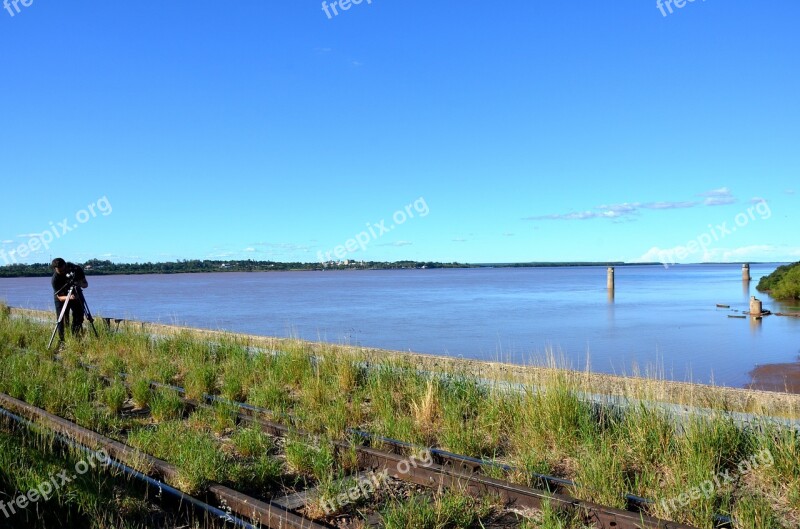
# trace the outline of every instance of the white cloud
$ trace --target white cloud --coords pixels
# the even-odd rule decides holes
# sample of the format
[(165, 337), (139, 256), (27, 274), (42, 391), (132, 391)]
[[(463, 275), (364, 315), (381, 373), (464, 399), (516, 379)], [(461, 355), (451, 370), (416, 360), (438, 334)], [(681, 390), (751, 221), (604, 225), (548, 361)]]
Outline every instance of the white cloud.
[(375, 246), (382, 246), (387, 247), (385, 246), (396, 247), (400, 247), (413, 245), (414, 244), (410, 241), (404, 240), (394, 241), (396, 242), (378, 244)]
[(731, 197), (732, 195), (728, 187), (723, 187), (721, 188), (715, 189), (697, 194), (697, 196), (706, 197)]
[(599, 210), (600, 215), (607, 218), (615, 218), (627, 215), (637, 214), (640, 204), (638, 203), (621, 203), (623, 204), (601, 205), (594, 209)]
[(523, 218), (523, 220), (585, 220), (601, 218), (609, 219), (615, 221), (635, 220), (639, 215), (641, 209), (660, 210), (682, 209), (695, 207), (700, 205), (713, 206), (732, 204), (738, 201), (726, 186), (697, 194), (697, 196), (705, 197), (705, 201), (659, 201), (643, 203), (639, 202), (627, 202), (623, 203), (597, 206), (590, 210), (576, 212), (531, 216)]
[(522, 220), (585, 220), (589, 219), (600, 218), (604, 216), (603, 213), (591, 211), (584, 211), (582, 212), (577, 212), (562, 214), (551, 214), (547, 215), (526, 217)]
[[(772, 261), (779, 262), (796, 260), (800, 255), (800, 247), (794, 247), (767, 245), (751, 245), (742, 247), (726, 248), (708, 248), (704, 252), (699, 250), (690, 254), (686, 246), (678, 246), (671, 248), (662, 248), (655, 246), (651, 248), (631, 262), (685, 263), (708, 262), (723, 262)], [(686, 257), (678, 259), (679, 252)]]
[[(310, 247), (306, 245), (291, 243), (281, 243), (263, 242), (254, 242), (249, 248), (258, 247), (262, 247), (267, 250), (291, 252), (307, 252), (311, 251)], [(255, 248), (251, 250), (246, 248), (245, 251), (257, 251)]]
[(734, 204), (737, 200), (733, 197), (709, 197), (704, 200), (704, 205), (709, 206), (716, 206)]
[(643, 208), (659, 210), (689, 208), (697, 206), (699, 203), (696, 201), (660, 201), (658, 202), (653, 202), (642, 204)]
[[(638, 257), (632, 260), (633, 263), (668, 263), (675, 262), (676, 258), (674, 256), (679, 247), (671, 248), (659, 248), (658, 246), (654, 246)], [(689, 262), (688, 260), (684, 262)]]
[(697, 193), (699, 197), (706, 197), (703, 203), (707, 206), (714, 206), (727, 205), (735, 203), (736, 199), (727, 187), (723, 187), (721, 188), (715, 189), (701, 193)]
[(713, 248), (708, 251), (713, 257), (709, 260), (727, 262), (745, 260), (769, 260), (768, 255), (774, 253), (775, 249), (769, 245), (753, 245), (735, 248)]

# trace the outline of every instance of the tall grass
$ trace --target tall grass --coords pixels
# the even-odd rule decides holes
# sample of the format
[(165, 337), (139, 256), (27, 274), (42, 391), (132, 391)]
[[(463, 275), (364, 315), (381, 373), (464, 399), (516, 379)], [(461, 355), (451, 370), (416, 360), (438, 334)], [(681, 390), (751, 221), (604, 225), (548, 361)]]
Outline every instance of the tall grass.
[[(156, 421), (168, 424), (186, 414), (178, 397), (169, 390), (148, 390), (147, 380), (183, 385), (196, 398), (206, 392), (271, 410), (275, 419), (321, 436), (315, 447), (300, 439), (290, 439), (284, 450), (288, 468), (310, 481), (325, 483), (341, 466), (330, 449), (329, 440), (347, 437), (347, 429), (354, 428), (412, 443), (438, 447), (469, 456), (494, 459), (521, 469), (509, 476), (522, 484), (535, 484), (530, 472), (555, 475), (578, 483), (569, 492), (582, 499), (623, 507), (625, 492), (653, 499), (649, 514), (710, 528), (713, 514), (730, 514), (745, 523), (770, 524), (764, 527), (796, 527), (800, 518), (800, 444), (797, 433), (771, 424), (749, 429), (733, 423), (720, 403), (703, 403), (717, 409), (712, 416), (692, 416), (678, 421), (662, 409), (645, 404), (654, 395), (634, 394), (637, 404), (621, 409), (586, 401), (581, 375), (554, 369), (550, 378), (517, 390), (501, 390), (462, 372), (421, 372), (414, 365), (395, 360), (380, 362), (340, 354), (320, 346), (313, 353), (308, 344), (296, 342), (277, 354), (254, 352), (234, 336), (213, 344), (185, 333), (156, 339), (137, 333), (102, 334), (101, 338), (69, 343), (62, 356), (72, 358), (72, 365), (54, 363), (44, 349), (46, 329), (33, 323), (0, 317), (0, 390), (32, 403), (89, 421), (95, 420), (86, 405), (96, 398), (105, 403), (105, 414), (118, 412), (122, 393), (116, 385), (105, 388), (96, 377), (74, 367), (78, 361), (100, 366), (103, 372), (122, 371), (130, 375), (131, 395), (137, 406), (149, 406)], [(275, 463), (268, 459), (256, 463), (250, 446), (258, 446), (258, 439), (240, 429), (222, 407), (215, 413), (199, 414), (192, 420), (194, 434), (232, 438), (240, 459), (233, 465), (261, 465), (266, 482), (274, 484)], [(665, 509), (660, 500), (678, 497), (722, 472), (729, 471), (765, 449), (774, 455), (774, 465), (760, 468), (704, 497)], [(580, 519), (551, 514), (546, 525), (576, 527)]]
[(192, 521), (183, 516), (167, 514), (151, 505), (146, 489), (120, 475), (100, 468), (73, 477), (70, 482), (57, 490), (47, 499), (40, 498), (37, 504), (30, 504), (24, 509), (17, 508), (13, 514), (8, 506), (9, 498), (15, 498), (37, 488), (65, 469), (75, 468), (76, 463), (87, 458), (84, 452), (63, 449), (54, 443), (52, 438), (2, 423), (0, 430), (0, 496), (6, 500), (7, 519), (4, 515), (0, 524), (4, 527), (21, 527), (41, 529), (80, 527), (103, 529), (112, 527), (124, 529), (141, 529), (157, 526), (185, 526)]
[(434, 499), (421, 495), (416, 495), (404, 500), (396, 500), (390, 503), (383, 512), (382, 517), (386, 529), (466, 529), (477, 526), (483, 526), (481, 520), (487, 517), (493, 510), (493, 506), (490, 501), (477, 499), (455, 491), (448, 491)]

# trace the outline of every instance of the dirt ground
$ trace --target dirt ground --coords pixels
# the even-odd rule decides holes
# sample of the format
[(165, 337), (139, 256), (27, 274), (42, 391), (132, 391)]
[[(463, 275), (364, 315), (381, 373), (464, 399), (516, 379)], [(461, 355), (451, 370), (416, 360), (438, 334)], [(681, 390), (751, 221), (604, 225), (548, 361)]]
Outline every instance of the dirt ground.
[(749, 373), (753, 381), (747, 386), (750, 389), (800, 394), (800, 360), (799, 362), (759, 365)]

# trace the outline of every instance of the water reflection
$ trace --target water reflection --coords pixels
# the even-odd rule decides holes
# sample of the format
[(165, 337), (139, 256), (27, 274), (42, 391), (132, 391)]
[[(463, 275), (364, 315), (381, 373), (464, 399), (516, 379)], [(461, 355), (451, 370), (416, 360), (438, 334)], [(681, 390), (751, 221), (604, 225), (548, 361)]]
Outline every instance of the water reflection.
[(615, 325), (616, 308), (615, 303), (615, 289), (608, 289), (607, 294), (607, 321), (610, 329), (614, 329)]

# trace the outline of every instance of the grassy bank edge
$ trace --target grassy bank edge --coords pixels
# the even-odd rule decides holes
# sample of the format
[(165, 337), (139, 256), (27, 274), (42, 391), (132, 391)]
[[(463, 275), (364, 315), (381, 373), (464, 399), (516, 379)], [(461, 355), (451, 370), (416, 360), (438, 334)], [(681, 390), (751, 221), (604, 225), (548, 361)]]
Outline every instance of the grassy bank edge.
[[(555, 365), (547, 367), (441, 356), (426, 354), (276, 337), (271, 337), (128, 320), (119, 321), (119, 329), (171, 336), (187, 333), (208, 340), (231, 338), (246, 342), (249, 346), (272, 350), (281, 350), (290, 345), (304, 344), (316, 354), (332, 354), (344, 357), (380, 361), (399, 361), (419, 369), (436, 373), (458, 372), (488, 381), (513, 384), (545, 385), (557, 374), (567, 377), (586, 393), (623, 399), (641, 399), (643, 395), (648, 400), (692, 407), (722, 409), (732, 412), (748, 413), (792, 419), (800, 419), (800, 395), (666, 380), (657, 376), (622, 376), (567, 369)], [(13, 316), (42, 320), (55, 320), (52, 312), (10, 307)], [(96, 317), (95, 325), (104, 325), (102, 317)], [(111, 326), (116, 327), (117, 323), (112, 321)]]

